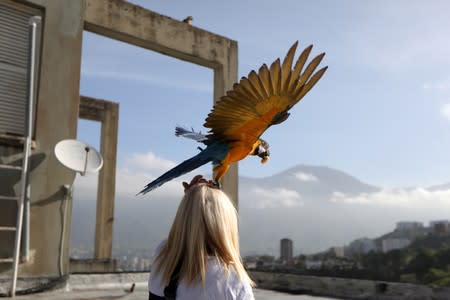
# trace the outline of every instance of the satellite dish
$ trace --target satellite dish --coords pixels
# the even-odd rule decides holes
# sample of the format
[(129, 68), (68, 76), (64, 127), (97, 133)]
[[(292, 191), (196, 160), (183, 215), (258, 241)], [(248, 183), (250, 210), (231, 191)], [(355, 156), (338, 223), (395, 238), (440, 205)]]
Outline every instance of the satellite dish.
[(88, 144), (81, 141), (70, 139), (66, 139), (68, 140), (63, 140), (57, 143), (54, 150), (55, 155), (59, 162), (68, 168), (74, 171), (78, 172), (82, 175), (85, 175), (86, 172), (96, 172), (100, 170), (103, 165), (103, 160), (101, 154), (94, 148)]

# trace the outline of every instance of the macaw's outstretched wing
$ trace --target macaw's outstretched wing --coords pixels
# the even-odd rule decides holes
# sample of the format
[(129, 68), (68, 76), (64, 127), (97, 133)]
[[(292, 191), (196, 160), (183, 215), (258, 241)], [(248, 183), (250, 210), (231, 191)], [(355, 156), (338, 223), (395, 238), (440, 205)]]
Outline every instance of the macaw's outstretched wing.
[(215, 104), (212, 110), (206, 119), (204, 126), (210, 128), (208, 139), (230, 143), (237, 142), (253, 145), (265, 130), (272, 125), (278, 124), (286, 120), (289, 115), (288, 111), (310, 90), (326, 71), (327, 66), (315, 72), (325, 53), (317, 56), (302, 70), (312, 49), (312, 45), (303, 50), (292, 69), (293, 60), (298, 42), (296, 42), (289, 50), (282, 64), (278, 58), (270, 67), (264, 64), (257, 72), (251, 71), (248, 76), (243, 78)]

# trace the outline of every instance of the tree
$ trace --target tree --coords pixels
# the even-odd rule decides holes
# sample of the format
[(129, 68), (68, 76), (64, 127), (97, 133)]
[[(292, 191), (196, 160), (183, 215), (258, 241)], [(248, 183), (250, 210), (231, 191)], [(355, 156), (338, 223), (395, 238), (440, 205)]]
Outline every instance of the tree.
[(431, 250), (423, 248), (422, 248), (417, 251), (417, 253), (414, 258), (410, 261), (406, 268), (407, 272), (411, 273), (415, 273), (420, 282), (423, 278), (428, 272), (435, 264), (435, 258)]

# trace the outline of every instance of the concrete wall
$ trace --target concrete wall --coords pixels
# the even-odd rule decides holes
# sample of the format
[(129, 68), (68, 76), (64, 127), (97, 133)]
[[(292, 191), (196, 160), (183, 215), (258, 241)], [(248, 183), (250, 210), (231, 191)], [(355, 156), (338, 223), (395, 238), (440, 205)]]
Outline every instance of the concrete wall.
[[(35, 129), (35, 148), (32, 153), (35, 163), (30, 177), (31, 191), (30, 247), (31, 255), (30, 261), (20, 265), (19, 274), (52, 276), (59, 275), (59, 259), (61, 243), (62, 225), (61, 205), (65, 195), (64, 185), (73, 183), (74, 173), (68, 170), (56, 161), (53, 151), (55, 144), (62, 139), (75, 138), (78, 118), (80, 66), (83, 23), (83, 0), (31, 0), (21, 2), (42, 8), (44, 12), (43, 33), (40, 74), (36, 112)], [(70, 225), (70, 201), (66, 221), (66, 232), (63, 244), (63, 261), (62, 272), (66, 273), (68, 269), (68, 253), (70, 237), (69, 233)], [(12, 152), (20, 153), (23, 149), (19, 148), (12, 149), (0, 144), (0, 154), (3, 161), (10, 161)], [(2, 243), (2, 248), (13, 249), (12, 241), (8, 240)], [(9, 270), (11, 265), (2, 264), (0, 271)], [(5, 218), (2, 210), (0, 210), (0, 218)]]
[(450, 299), (450, 288), (434, 288), (422, 285), (387, 282), (379, 282), (367, 280), (348, 279), (342, 278), (321, 277), (276, 273), (250, 271), (249, 275), (255, 282), (258, 288), (274, 290), (298, 294), (305, 294), (321, 296), (334, 297), (341, 299), (392, 300), (443, 300)]
[(114, 259), (70, 259), (70, 274), (83, 273), (109, 273), (116, 272), (117, 268), (117, 261)]

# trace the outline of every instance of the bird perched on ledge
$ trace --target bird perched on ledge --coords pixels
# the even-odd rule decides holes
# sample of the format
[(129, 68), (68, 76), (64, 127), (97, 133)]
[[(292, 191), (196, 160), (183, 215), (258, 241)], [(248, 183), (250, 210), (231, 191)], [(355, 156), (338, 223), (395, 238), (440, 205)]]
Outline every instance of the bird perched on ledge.
[(293, 61), (298, 42), (296, 42), (289, 50), (282, 63), (277, 59), (269, 67), (263, 63), (258, 72), (252, 71), (246, 77), (242, 77), (239, 83), (234, 84), (232, 90), (227, 91), (216, 103), (206, 119), (204, 127), (209, 128), (209, 132), (205, 135), (177, 127), (175, 135), (189, 137), (205, 144), (206, 148), (200, 149), (200, 153), (176, 166), (145, 186), (139, 194), (144, 194), (171, 180), (189, 172), (209, 162), (214, 162), (214, 180), (218, 183), (228, 169), (231, 164), (239, 161), (250, 155), (260, 156), (262, 164), (269, 159), (269, 144), (259, 137), (271, 126), (282, 123), (289, 117), (289, 110), (304, 97), (323, 75), (328, 67), (322, 68), (315, 72), (325, 54), (320, 54), (310, 61), (308, 65), (304, 67), (312, 48), (312, 45), (304, 49), (293, 66)]
[(193, 17), (191, 16), (190, 16), (186, 17), (186, 18), (181, 21), (190, 25), (192, 25)]

